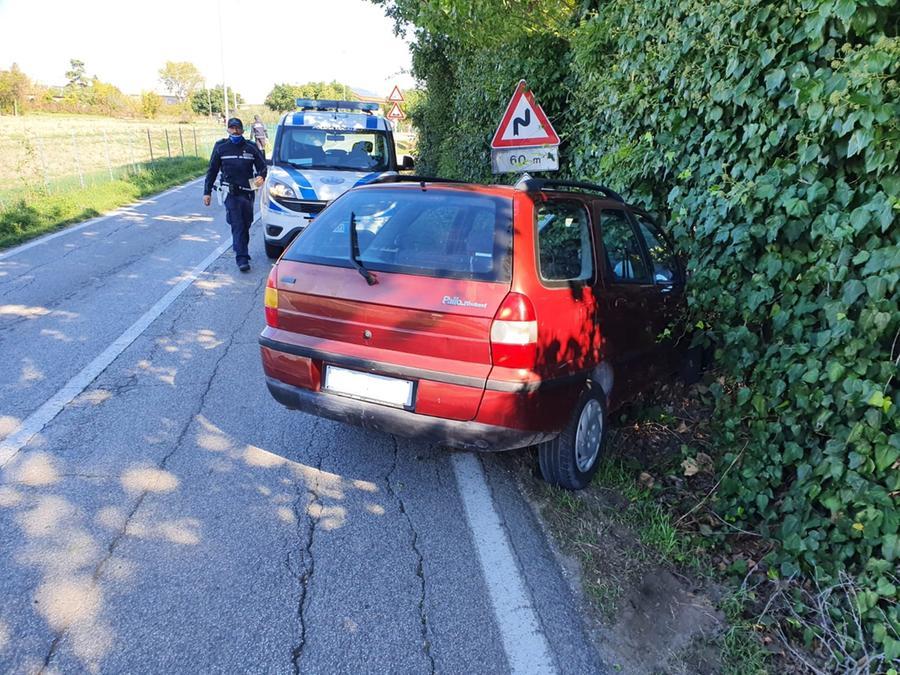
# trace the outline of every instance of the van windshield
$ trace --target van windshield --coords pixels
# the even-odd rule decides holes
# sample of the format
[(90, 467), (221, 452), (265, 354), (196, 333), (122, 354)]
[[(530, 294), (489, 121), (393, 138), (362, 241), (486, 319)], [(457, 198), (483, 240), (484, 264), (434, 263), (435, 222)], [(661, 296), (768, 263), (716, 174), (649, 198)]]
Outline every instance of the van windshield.
[(355, 225), (359, 247), (357, 260), (369, 270), (439, 277), (492, 281), (510, 281), (509, 259), (512, 221), (511, 200), (494, 196), (466, 193), (459, 190), (432, 188), (427, 190), (367, 188), (346, 193), (325, 209), (293, 243), (282, 257), (287, 260), (337, 266), (350, 267), (350, 225)]
[(283, 126), (275, 161), (288, 164), (298, 168), (315, 169), (331, 169), (365, 171), (386, 171), (390, 169), (387, 137), (385, 132), (368, 130), (360, 131), (334, 130)]

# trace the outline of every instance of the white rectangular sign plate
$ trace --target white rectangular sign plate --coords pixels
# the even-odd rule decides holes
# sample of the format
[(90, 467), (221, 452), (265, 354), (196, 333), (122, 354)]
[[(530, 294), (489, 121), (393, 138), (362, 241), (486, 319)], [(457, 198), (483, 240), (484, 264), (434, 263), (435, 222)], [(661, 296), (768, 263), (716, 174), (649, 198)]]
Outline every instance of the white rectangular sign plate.
[(542, 146), (538, 147), (527, 147), (492, 149), (491, 154), (492, 173), (504, 173), (511, 172), (516, 173), (546, 171), (555, 171), (559, 169), (558, 146)]

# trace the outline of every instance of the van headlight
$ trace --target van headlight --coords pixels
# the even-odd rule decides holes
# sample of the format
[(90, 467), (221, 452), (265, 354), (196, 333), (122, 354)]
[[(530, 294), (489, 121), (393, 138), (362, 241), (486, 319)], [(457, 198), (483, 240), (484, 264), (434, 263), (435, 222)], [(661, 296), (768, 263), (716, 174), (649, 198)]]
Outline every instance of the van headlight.
[(268, 190), (271, 197), (280, 198), (286, 198), (295, 199), (296, 195), (294, 189), (288, 185), (285, 184), (278, 181), (272, 180), (269, 184)]

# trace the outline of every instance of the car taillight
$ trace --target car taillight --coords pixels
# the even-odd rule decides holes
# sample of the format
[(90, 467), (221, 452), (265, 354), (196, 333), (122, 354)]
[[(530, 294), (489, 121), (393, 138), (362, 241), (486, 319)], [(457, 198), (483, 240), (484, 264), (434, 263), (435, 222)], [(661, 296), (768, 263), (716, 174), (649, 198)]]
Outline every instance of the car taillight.
[(497, 312), (491, 326), (491, 352), (493, 365), (512, 368), (534, 368), (537, 348), (537, 324), (534, 306), (527, 296), (512, 292), (507, 295)]
[(264, 302), (265, 308), (265, 319), (267, 325), (274, 328), (278, 328), (278, 292), (276, 287), (277, 271), (277, 264), (271, 270), (268, 277), (265, 290), (265, 298)]

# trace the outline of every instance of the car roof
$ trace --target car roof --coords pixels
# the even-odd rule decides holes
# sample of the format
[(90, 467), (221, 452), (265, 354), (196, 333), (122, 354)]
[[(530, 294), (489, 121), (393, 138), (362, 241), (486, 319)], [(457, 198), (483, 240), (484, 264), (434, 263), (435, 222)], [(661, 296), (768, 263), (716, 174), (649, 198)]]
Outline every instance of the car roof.
[[(360, 186), (354, 189), (374, 189), (385, 188), (405, 190), (421, 190), (423, 185), (444, 190), (455, 190), (500, 196), (511, 197), (518, 192), (524, 192), (511, 185), (474, 183), (436, 178), (408, 176), (401, 176), (402, 182), (375, 182)], [(551, 196), (573, 197), (579, 199), (589, 199), (605, 206), (624, 207), (647, 216), (643, 209), (637, 206), (610, 198), (604, 195), (589, 192), (554, 189), (543, 189), (540, 193)]]
[[(424, 180), (406, 180), (402, 182), (393, 181), (375, 182), (360, 186), (354, 189), (381, 189), (388, 188), (392, 190), (404, 190), (421, 191), (424, 185), (430, 188), (436, 188), (442, 190), (450, 190), (510, 197), (515, 191), (513, 186), (480, 184), (436, 179), (428, 179)], [(414, 178), (412, 177), (400, 177), (404, 178)]]

